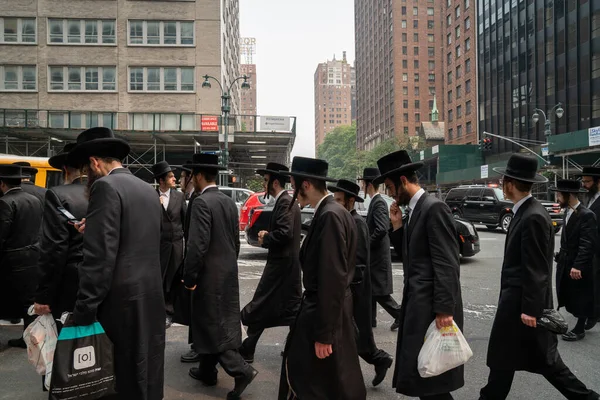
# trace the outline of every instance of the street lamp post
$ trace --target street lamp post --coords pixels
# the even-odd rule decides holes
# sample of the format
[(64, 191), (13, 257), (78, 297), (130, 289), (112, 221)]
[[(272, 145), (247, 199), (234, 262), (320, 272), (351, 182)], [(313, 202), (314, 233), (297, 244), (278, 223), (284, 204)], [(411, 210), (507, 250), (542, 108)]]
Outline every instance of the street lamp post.
[[(209, 80), (211, 79), (218, 83), (221, 93), (221, 130), (224, 137), (224, 148), (222, 154), (222, 162), (224, 167), (228, 168), (228, 120), (231, 108), (230, 103), (231, 97), (230, 92), (236, 82), (243, 79), (241, 89), (249, 89), (251, 85), (247, 82), (249, 78), (246, 74), (235, 79), (225, 91), (224, 88), (219, 79), (205, 74), (204, 81), (202, 84), (202, 88), (209, 89), (211, 88), (211, 84)], [(222, 179), (222, 183), (223, 186), (224, 179)]]
[(542, 110), (538, 108), (535, 108), (532, 117), (534, 124), (537, 124), (540, 118), (539, 112), (543, 115), (545, 122), (545, 129), (544, 133), (546, 137), (552, 135), (551, 126), (551, 122), (550, 118), (551, 118), (553, 112), (555, 113), (556, 117), (560, 119), (564, 114), (564, 110), (560, 102), (554, 106), (547, 114)]

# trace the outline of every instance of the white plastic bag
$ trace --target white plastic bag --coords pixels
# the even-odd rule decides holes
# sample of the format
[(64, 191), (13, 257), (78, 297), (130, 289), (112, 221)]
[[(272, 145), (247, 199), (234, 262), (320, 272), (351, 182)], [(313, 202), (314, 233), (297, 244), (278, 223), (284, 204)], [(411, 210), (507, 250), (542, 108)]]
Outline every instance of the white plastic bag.
[[(36, 371), (39, 375), (46, 375), (44, 384), (46, 389), (50, 389), (50, 385), (53, 361), (57, 340), (57, 335), (56, 322), (51, 314), (46, 314), (37, 317), (35, 321), (28, 326), (24, 332), (23, 338), (27, 346), (27, 350), (29, 362), (35, 367)], [(30, 313), (34, 311), (30, 308)]]
[(472, 357), (473, 353), (458, 326), (453, 322), (452, 327), (445, 327), (438, 330), (434, 319), (427, 331), (424, 344), (418, 356), (418, 370), (421, 377), (426, 378), (440, 375), (445, 372), (464, 364)]

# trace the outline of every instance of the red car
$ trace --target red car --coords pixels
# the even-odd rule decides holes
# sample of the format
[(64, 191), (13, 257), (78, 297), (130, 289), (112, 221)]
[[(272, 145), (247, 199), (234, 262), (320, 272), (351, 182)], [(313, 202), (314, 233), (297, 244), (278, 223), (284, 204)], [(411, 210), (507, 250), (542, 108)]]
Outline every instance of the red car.
[(239, 227), (240, 231), (244, 231), (249, 221), (249, 216), (252, 209), (259, 207), (264, 206), (267, 202), (264, 197), (265, 192), (258, 192), (251, 195), (246, 201), (243, 205), (240, 211)]

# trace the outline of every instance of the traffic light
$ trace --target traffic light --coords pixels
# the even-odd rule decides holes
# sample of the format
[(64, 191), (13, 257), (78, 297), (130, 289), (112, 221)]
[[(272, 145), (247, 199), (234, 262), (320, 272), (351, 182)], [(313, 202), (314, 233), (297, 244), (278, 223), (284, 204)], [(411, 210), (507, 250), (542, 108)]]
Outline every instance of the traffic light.
[(488, 138), (484, 138), (486, 139), (481, 139), (479, 143), (479, 149), (482, 151), (491, 151), (492, 149), (492, 139)]
[(483, 151), (484, 149), (484, 139), (480, 139), (479, 142), (479, 143), (478, 147), (480, 151)]

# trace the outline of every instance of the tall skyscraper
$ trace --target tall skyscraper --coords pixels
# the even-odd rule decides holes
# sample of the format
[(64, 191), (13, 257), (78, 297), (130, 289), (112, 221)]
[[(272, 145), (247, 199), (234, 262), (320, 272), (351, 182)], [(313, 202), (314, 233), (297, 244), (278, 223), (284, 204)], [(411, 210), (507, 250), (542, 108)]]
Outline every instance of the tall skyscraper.
[[(539, 108), (546, 112), (552, 110), (559, 101), (565, 111), (562, 119), (550, 114), (553, 135), (600, 126), (600, 2), (596, 0), (567, 1), (563, 0), (519, 0), (478, 0), (478, 22), (479, 124), (480, 132), (485, 131), (512, 138), (533, 140), (543, 143), (548, 140), (544, 133), (544, 120), (542, 115), (537, 126), (532, 120), (534, 109)], [(493, 151), (499, 153), (512, 152), (517, 148), (507, 141), (493, 140)]]
[(478, 143), (477, 126), (477, 91), (476, 46), (477, 42), (476, 27), (476, 0), (443, 0), (445, 12), (443, 22), (445, 30), (445, 35), (443, 39), (445, 43), (444, 81), (444, 93), (439, 96), (445, 96), (446, 113), (444, 117), (446, 128), (446, 144), (474, 144)]
[(315, 115), (315, 150), (324, 140), (326, 135), (338, 126), (345, 125), (350, 125), (352, 122), (352, 88), (351, 79), (353, 67), (347, 62), (346, 55), (344, 51), (342, 60), (335, 59), (319, 64), (315, 72), (314, 79)]
[[(429, 120), (435, 94), (443, 93), (443, 59), (444, 45), (442, 39), (444, 28), (442, 24), (443, 7), (436, 7), (434, 0), (415, 2), (400, 1), (356, 0), (355, 7), (357, 113), (357, 148), (362, 149), (370, 149), (381, 142), (394, 136), (418, 136), (421, 122)], [(436, 104), (441, 116), (445, 114), (444, 99), (438, 95)]]

